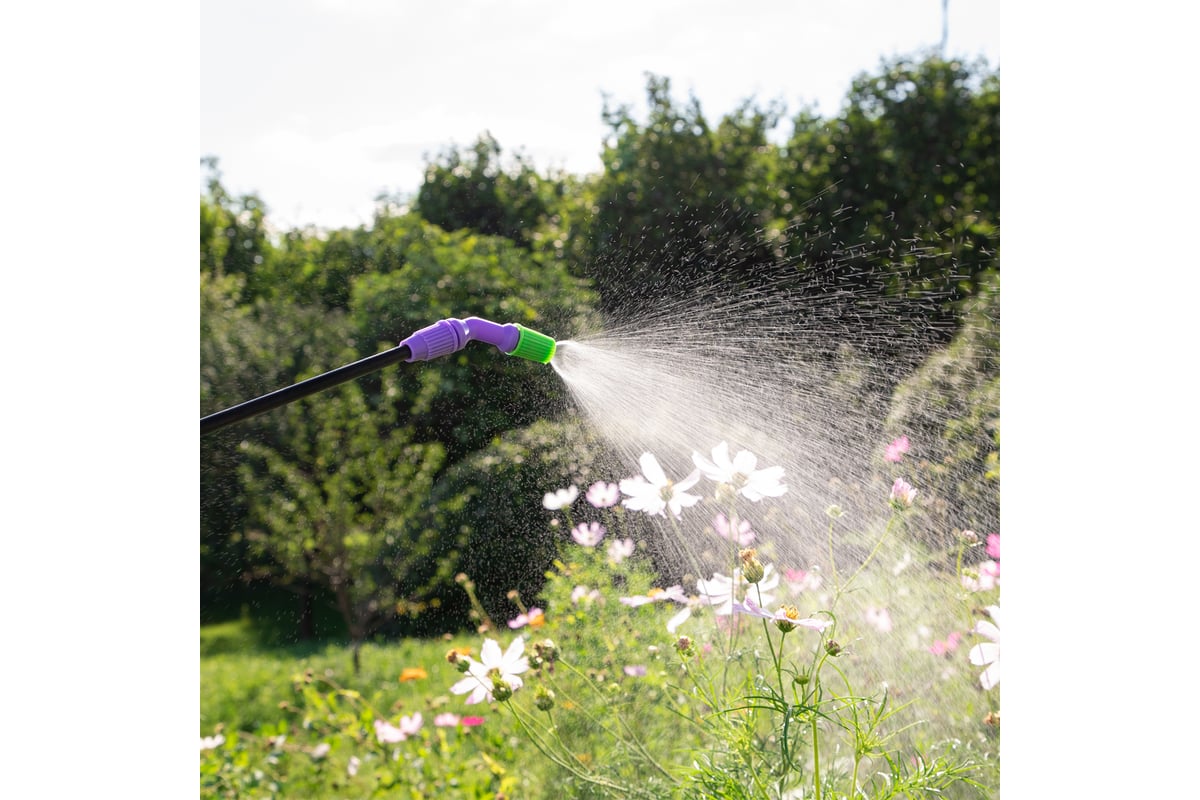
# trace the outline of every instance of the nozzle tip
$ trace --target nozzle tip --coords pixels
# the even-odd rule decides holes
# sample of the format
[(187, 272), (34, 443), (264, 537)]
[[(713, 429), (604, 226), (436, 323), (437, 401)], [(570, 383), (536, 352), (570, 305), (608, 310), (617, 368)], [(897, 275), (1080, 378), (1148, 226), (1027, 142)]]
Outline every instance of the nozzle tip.
[(513, 350), (509, 351), (508, 355), (516, 356), (539, 363), (548, 363), (552, 359), (556, 349), (556, 341), (552, 338), (516, 323), (519, 334), (517, 345)]

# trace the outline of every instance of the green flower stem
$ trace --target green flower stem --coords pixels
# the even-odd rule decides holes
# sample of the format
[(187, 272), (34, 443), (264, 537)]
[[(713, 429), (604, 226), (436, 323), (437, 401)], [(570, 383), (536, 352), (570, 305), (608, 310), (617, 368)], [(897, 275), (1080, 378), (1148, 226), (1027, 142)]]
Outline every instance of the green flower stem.
[(820, 754), (817, 717), (817, 714), (811, 714), (811, 720), (812, 746), (813, 751), (814, 793), (815, 800), (820, 800), (821, 796), (821, 781)]
[[(739, 556), (739, 545), (737, 536), (736, 492), (729, 502), (727, 518), (729, 527), (732, 556), (730, 574), (730, 590), (732, 603), (736, 594)], [(735, 623), (735, 616), (731, 610), (729, 637), (722, 679), (722, 695), (726, 694), (729, 665), (735, 651), (738, 630), (740, 626)]]
[(617, 712), (613, 704), (606, 702), (601, 689), (584, 673), (560, 658), (557, 662), (585, 681), (596, 694), (601, 697), (603, 707), (609, 710), (613, 718), (625, 732), (629, 739), (624, 738), (587, 711), (586, 706), (574, 700), (562, 690), (560, 684), (552, 678), (550, 680), (563, 698), (575, 704), (591, 722), (617, 741), (632, 745), (653, 767), (671, 781), (677, 782), (677, 778), (656, 760), (623, 716)]
[(833, 534), (834, 520), (830, 517), (827, 535), (829, 558), (831, 574), (835, 591), (835, 595), (840, 593), (834, 550)]
[(702, 701), (710, 708), (717, 709), (717, 704), (715, 688), (709, 679), (707, 690), (700, 683), (697, 677), (689, 667), (685, 656), (681, 661), (682, 668), (692, 685), (694, 689), (700, 692)]
[[(768, 619), (763, 618), (762, 622), (766, 639), (769, 646), (779, 688), (781, 701), (783, 699), (785, 691), (784, 684), (782, 678), (782, 661), (784, 637), (787, 636), (785, 632), (781, 631), (781, 642), (779, 652), (777, 655), (772, 640)], [(763, 602), (761, 589), (758, 584), (755, 584), (755, 589), (758, 596), (759, 607), (762, 607)]]
[(611, 782), (595, 775), (581, 766), (577, 759), (572, 756), (568, 750), (566, 758), (556, 754), (530, 726), (515, 705), (506, 701), (503, 705), (509, 708), (522, 731), (540, 753), (548, 759), (581, 780), (619, 792), (627, 794), (629, 788)]
[(872, 550), (851, 576), (839, 587), (835, 590), (835, 594), (831, 606), (836, 606), (838, 599), (857, 577), (874, 558), (878, 553), (884, 541), (886, 540), (899, 516), (896, 512), (889, 519), (884, 531), (876, 542)]

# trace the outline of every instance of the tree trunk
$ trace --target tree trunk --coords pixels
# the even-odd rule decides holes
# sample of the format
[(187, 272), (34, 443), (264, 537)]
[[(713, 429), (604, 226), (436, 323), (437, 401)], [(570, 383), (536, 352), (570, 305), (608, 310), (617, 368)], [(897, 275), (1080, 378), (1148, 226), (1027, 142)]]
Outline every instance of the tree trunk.
[(301, 586), (299, 595), (300, 603), (299, 636), (301, 641), (310, 641), (316, 638), (314, 614), (314, 600), (312, 588), (306, 583)]

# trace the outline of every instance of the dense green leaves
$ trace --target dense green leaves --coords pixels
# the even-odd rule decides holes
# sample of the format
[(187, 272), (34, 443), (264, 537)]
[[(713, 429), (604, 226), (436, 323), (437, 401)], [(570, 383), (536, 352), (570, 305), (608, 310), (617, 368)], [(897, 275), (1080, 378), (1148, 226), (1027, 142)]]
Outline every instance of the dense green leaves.
[[(239, 470), (249, 499), (251, 527), (247, 535), (255, 552), (269, 557), (272, 571), (281, 583), (329, 589), (356, 645), (393, 616), (400, 593), (418, 593), (422, 587), (414, 585), (408, 567), (421, 558), (437, 534), (410, 524), (425, 504), (436, 473), (443, 461), (441, 445), (413, 443), (407, 429), (397, 426), (394, 408), (390, 403), (371, 404), (358, 384), (349, 383), (318, 398), (307, 398), (289, 407), (285, 413), (295, 421), (283, 448), (275, 448), (247, 441), (240, 446), (247, 457)], [(389, 376), (383, 378), (385, 397), (397, 392)]]
[(777, 108), (759, 109), (748, 102), (711, 128), (694, 97), (681, 109), (671, 97), (669, 79), (649, 76), (647, 89), (648, 119), (640, 124), (629, 107), (605, 108), (604, 118), (611, 131), (604, 150), (604, 172), (595, 189), (595, 218), (587, 273), (596, 280), (606, 308), (616, 308), (663, 287), (691, 284), (715, 274), (738, 279), (773, 261), (774, 252), (762, 233), (771, 221), (773, 206), (768, 202), (775, 152), (766, 139), (780, 117)]
[[(653, 304), (691, 285), (719, 286), (728, 293), (768, 285), (790, 291), (814, 287), (825, 295), (887, 308), (891, 325), (937, 327), (949, 334), (966, 327), (952, 351), (898, 394), (891, 425), (912, 435), (936, 397), (944, 405), (928, 435), (931, 495), (991, 508), (955, 494), (966, 476), (998, 473), (998, 378), (993, 364), (976, 359), (998, 313), (984, 301), (995, 295), (999, 266), (999, 75), (984, 65), (924, 56), (892, 59), (854, 82), (841, 113), (831, 118), (748, 100), (721, 118), (709, 121), (694, 97), (679, 103), (666, 77), (647, 76), (645, 112), (606, 102), (602, 174), (576, 176), (540, 172), (523, 155), (504, 160), (500, 144), (486, 133), (467, 150), (448, 149), (430, 163), (417, 196), (383, 201), (371, 226), (329, 231), (271, 229), (262, 199), (225, 191), (214, 158), (205, 162), (209, 182), (200, 202), (201, 414), (208, 414), (380, 351), (441, 318), (474, 316), (524, 324), (561, 340), (600, 324), (604, 314)], [(201, 440), (201, 575), (206, 593), (265, 576), (307, 594), (325, 588), (336, 598), (356, 639), (385, 624), (400, 600), (410, 609), (442, 605), (447, 626), (462, 609), (449, 578), (465, 567), (495, 606), (516, 578), (501, 569), (508, 562), (541, 565), (549, 551), (527, 515), (556, 480), (586, 479), (589, 461), (578, 431), (552, 424), (565, 404), (563, 388), (552, 371), (478, 344), (430, 363), (397, 366), (218, 432)], [(987, 510), (973, 525), (987, 528), (995, 516)], [(861, 315), (847, 304), (847, 322)]]
[(515, 167), (503, 169), (500, 144), (489, 134), (483, 134), (466, 155), (455, 149), (448, 149), (434, 162), (427, 166), (423, 183), (417, 195), (415, 209), (424, 219), (447, 230), (468, 229), (482, 234), (503, 237), (523, 246), (530, 245), (533, 230), (549, 215), (565, 188), (563, 181), (541, 176), (525, 156), (518, 154), (515, 158)]

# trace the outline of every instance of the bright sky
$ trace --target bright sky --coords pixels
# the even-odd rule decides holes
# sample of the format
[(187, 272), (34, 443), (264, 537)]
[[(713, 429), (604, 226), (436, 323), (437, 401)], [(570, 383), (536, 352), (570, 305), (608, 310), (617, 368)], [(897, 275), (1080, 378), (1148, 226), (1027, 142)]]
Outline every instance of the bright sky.
[[(207, 0), (200, 4), (200, 155), (217, 155), (227, 188), (262, 196), (276, 225), (355, 226), (369, 222), (379, 192), (415, 193), (427, 160), (449, 146), (469, 146), (485, 129), (495, 136), (505, 153), (525, 151), (538, 169), (561, 168), (574, 173), (599, 171), (604, 94), (643, 113), (646, 72), (668, 77), (679, 101), (694, 92), (709, 120), (717, 118), (748, 97), (783, 101), (789, 114), (810, 103), (829, 116), (837, 113), (854, 74), (875, 69), (882, 58), (937, 46), (942, 36), (943, 0), (743, 0), (737, 3), (702, 0), (610, 0), (600, 4), (557, 0), (461, 0), (457, 2), (399, 2), (395, 0)], [(949, 0), (947, 55), (984, 58), (999, 66), (1000, 0)]]

